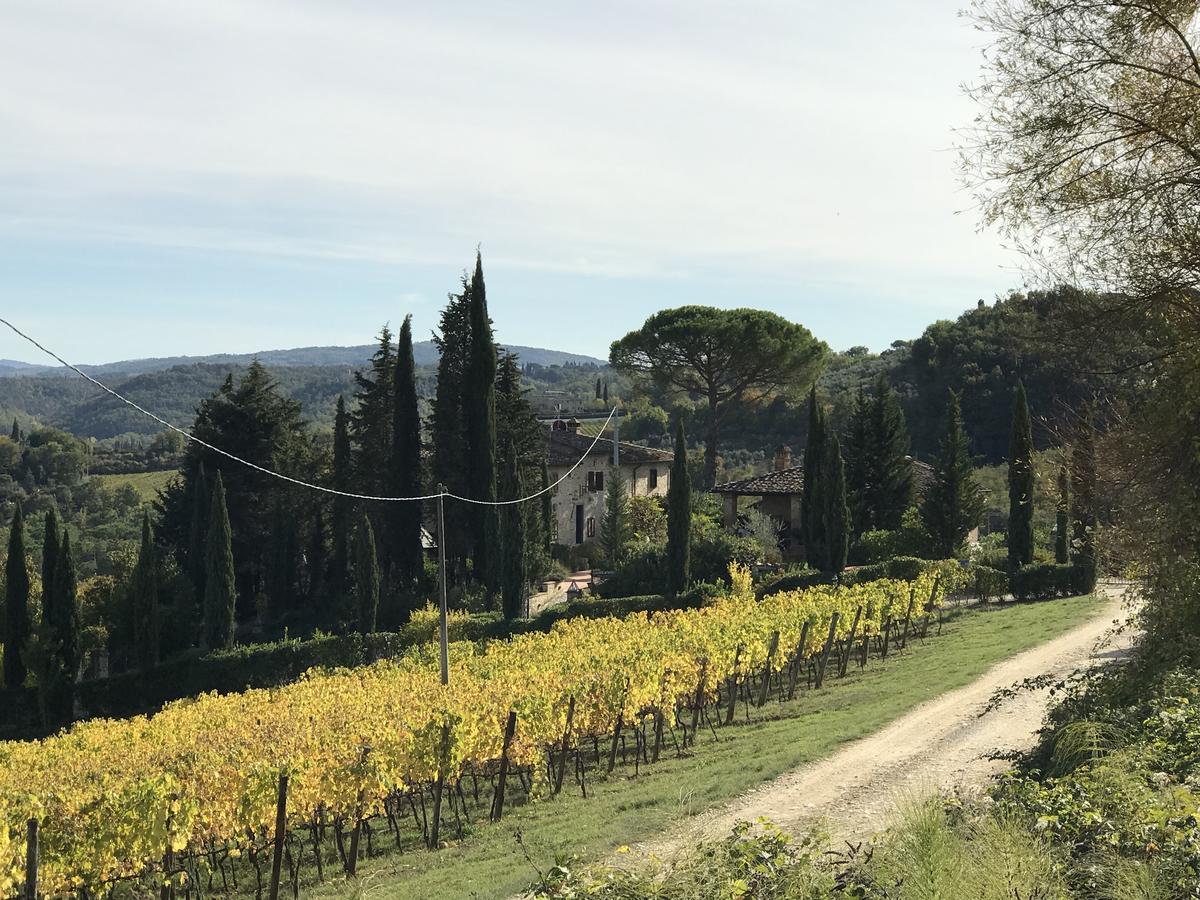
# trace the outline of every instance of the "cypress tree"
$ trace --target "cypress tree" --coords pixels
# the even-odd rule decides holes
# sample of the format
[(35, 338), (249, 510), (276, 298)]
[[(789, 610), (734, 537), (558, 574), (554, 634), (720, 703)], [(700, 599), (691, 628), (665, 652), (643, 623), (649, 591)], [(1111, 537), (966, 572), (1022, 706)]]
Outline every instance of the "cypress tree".
[(1058, 497), (1056, 507), (1056, 523), (1055, 540), (1056, 563), (1060, 565), (1068, 564), (1070, 560), (1070, 486), (1067, 465), (1060, 465), (1058, 476)]
[(667, 594), (675, 598), (686, 589), (691, 579), (690, 562), (691, 486), (688, 468), (686, 439), (682, 417), (677, 422), (673, 464), (667, 498), (668, 515), (667, 536)]
[(1008, 537), (1008, 558), (1010, 570), (1015, 570), (1032, 562), (1034, 549), (1033, 516), (1034, 477), (1032, 428), (1026, 393), (1023, 383), (1018, 382), (1014, 403), (1008, 468), (1009, 514)]
[[(330, 579), (332, 590), (343, 597), (349, 589), (350, 567), (349, 535), (353, 501), (346, 497), (335, 496), (332, 505), (332, 553)], [(353, 482), (349, 420), (343, 396), (339, 395), (336, 407), (334, 430), (332, 472), (333, 487), (339, 491), (350, 492)]]
[(548, 460), (543, 458), (541, 465), (541, 507), (542, 535), (545, 545), (545, 550), (548, 556), (551, 552), (554, 541), (553, 526), (553, 504), (550, 488), (550, 477)]
[(143, 518), (140, 550), (133, 574), (132, 593), (134, 649), (140, 666), (143, 670), (157, 666), (159, 659), (160, 626), (157, 575), (157, 557), (150, 520), (149, 513), (145, 512)]
[(195, 591), (196, 606), (200, 608), (202, 614), (205, 595), (205, 584), (207, 569), (207, 533), (211, 502), (211, 493), (203, 462), (200, 462), (190, 487), (192, 493), (187, 556), (186, 554), (187, 573)]
[[(411, 316), (407, 316), (400, 331), (396, 359), (394, 393), (395, 399), (392, 450), (392, 496), (415, 497), (421, 495), (421, 426), (419, 414), (413, 348)], [(401, 579), (411, 582), (423, 573), (423, 549), (421, 540), (422, 508), (419, 502), (390, 503), (393, 552), (397, 573)]]
[(27, 668), (24, 660), (25, 644), (31, 633), (31, 624), (29, 612), (30, 586), (26, 561), (23, 512), (18, 502), (10, 530), (6, 566), (6, 591), (3, 672), (5, 685), (11, 688), (23, 687), (27, 674)]
[[(469, 496), (486, 504), (495, 501), (497, 494), (495, 388), (498, 360), (486, 300), (486, 292), (482, 270), (481, 256), (477, 253), (476, 265), (470, 286), (470, 350), (468, 360), (465, 401)], [(491, 593), (499, 588), (499, 561), (496, 557), (499, 527), (498, 512), (495, 507), (479, 504), (472, 506), (472, 532), (475, 575)]]
[(885, 375), (881, 374), (877, 383), (875, 396), (871, 405), (871, 421), (868, 440), (868, 469), (866, 475), (871, 527), (886, 530), (897, 530), (912, 500), (913, 488), (912, 466), (909, 456), (911, 445), (905, 418), (896, 393), (891, 387)]
[[(468, 482), (468, 452), (466, 431), (467, 365), (470, 349), (470, 286), (464, 274), (461, 293), (449, 295), (447, 305), (441, 315), (439, 331), (432, 337), (439, 350), (436, 389), (431, 411), (432, 469), (435, 482), (443, 485), (452, 493), (469, 496), (471, 488)], [(450, 503), (446, 507), (445, 552), (450, 572), (458, 576), (463, 572), (471, 540), (472, 519), (465, 504)]]
[(803, 460), (802, 508), (803, 536), (808, 562), (815, 567), (822, 568), (826, 565), (827, 546), (824, 533), (825, 479), (823, 468), (827, 455), (827, 430), (824, 413), (818, 404), (814, 387), (810, 392), (808, 433)]
[[(517, 504), (504, 505), (501, 533), (503, 554), (502, 558), (501, 587), (502, 611), (506, 622), (517, 618), (521, 615), (527, 577), (524, 516), (521, 506)], [(502, 498), (506, 500), (518, 499), (520, 492), (520, 482), (517, 455), (514, 445), (510, 442), (505, 446), (503, 473)]]
[(214, 483), (210, 505), (210, 519), (207, 531), (206, 566), (204, 606), (204, 626), (205, 644), (209, 650), (229, 649), (234, 645), (236, 589), (231, 529), (222, 474), (218, 470)]
[(60, 533), (56, 511), (52, 508), (46, 513), (43, 541), (43, 549), (41, 575), (42, 579), (42, 624), (45, 629), (56, 637), (55, 631), (58, 626), (58, 619), (56, 603), (58, 598), (54, 586), (58, 554), (61, 548), (62, 537)]
[(857, 391), (851, 415), (844, 451), (845, 465), (845, 476), (853, 533), (857, 536), (873, 528), (873, 517), (869, 508), (870, 485), (868, 476), (872, 409), (861, 386)]
[(595, 399), (602, 399), (602, 379), (597, 378), (595, 388)]
[(951, 391), (947, 411), (947, 427), (934, 468), (933, 480), (926, 492), (920, 509), (921, 519), (931, 540), (934, 553), (941, 557), (952, 557), (960, 550), (969, 532), (978, 525), (983, 513), (983, 501), (979, 486), (975, 480), (968, 450), (968, 439), (963, 425), (959, 397), (955, 392)]
[(607, 563), (610, 568), (617, 568), (623, 563), (627, 555), (629, 539), (628, 502), (626, 486), (619, 468), (614, 467), (610, 470), (606, 486), (606, 509), (601, 525), (601, 544), (604, 550)]
[(610, 401), (609, 392), (609, 386), (607, 382), (605, 382), (603, 388), (603, 397), (602, 397), (604, 405), (607, 407)]
[(15, 443), (21, 443), (21, 434), (19, 425), (17, 419), (14, 417), (12, 424), (11, 435), (11, 440)]
[(849, 546), (850, 516), (847, 500), (845, 469), (838, 438), (831, 432), (826, 443), (826, 456), (822, 466), (824, 484), (822, 491), (822, 526), (826, 564), (821, 569), (835, 574), (843, 571), (846, 566)]
[(73, 684), (81, 663), (80, 624), (76, 569), (69, 531), (64, 528), (62, 542), (57, 558), (54, 579), (55, 608), (56, 622), (53, 635), (58, 643), (58, 655), (67, 688)]
[(384, 324), (377, 339), (377, 347), (367, 370), (355, 373), (356, 388), (354, 394), (355, 405), (349, 417), (349, 430), (355, 450), (353, 467), (355, 483), (362, 488), (359, 493), (387, 494), (391, 468), (392, 441), (394, 426), (394, 409), (395, 361), (390, 328)]
[(271, 543), (267, 582), (268, 609), (271, 616), (278, 619), (288, 612), (294, 605), (297, 589), (299, 562), (299, 543), (296, 527), (296, 516), (288, 513), (281, 498), (276, 496), (272, 510)]
[(360, 633), (364, 636), (375, 632), (378, 613), (381, 577), (373, 529), (368, 516), (363, 514), (355, 530), (354, 543), (355, 592), (358, 610), (358, 622)]
[(1094, 591), (1097, 579), (1097, 564), (1095, 542), (1098, 519), (1096, 503), (1096, 467), (1093, 420), (1091, 410), (1085, 409), (1078, 427), (1071, 455), (1071, 498), (1075, 577), (1075, 587), (1078, 593), (1085, 594)]

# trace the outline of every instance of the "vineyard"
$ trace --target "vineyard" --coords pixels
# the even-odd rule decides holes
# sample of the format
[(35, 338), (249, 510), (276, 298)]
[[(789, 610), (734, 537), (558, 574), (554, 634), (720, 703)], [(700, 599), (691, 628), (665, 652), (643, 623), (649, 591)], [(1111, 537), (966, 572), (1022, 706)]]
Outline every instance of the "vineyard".
[(731, 591), (711, 607), (613, 619), (567, 620), (550, 631), (487, 644), (454, 643), (449, 687), (440, 684), (435, 644), (420, 648), (402, 659), (350, 671), (314, 672), (288, 687), (179, 702), (150, 718), (89, 721), (47, 741), (0, 744), (0, 896), (13, 896), (25, 885), (28, 824), (37, 822), (40, 894), (94, 896), (111, 892), (195, 896), (239, 887), (263, 893), (274, 857), (293, 893), (298, 893), (302, 867), (322, 879), (330, 863), (353, 873), (360, 850), (410, 830), (436, 848), (439, 828), (460, 830), (471, 812), (496, 819), (504, 812), (506, 782), (530, 800), (553, 795), (568, 781), (587, 795), (589, 775), (624, 764), (652, 764), (669, 745), (678, 753), (696, 744), (699, 733), (733, 721), (739, 701), (749, 706), (792, 696), (800, 684), (820, 685), (828, 673), (843, 674), (853, 659), (863, 666), (873, 646), (881, 655), (926, 631), (945, 590), (956, 588), (957, 566), (939, 566), (910, 582), (883, 580), (847, 587), (820, 587), (756, 600), (747, 571), (735, 569)]

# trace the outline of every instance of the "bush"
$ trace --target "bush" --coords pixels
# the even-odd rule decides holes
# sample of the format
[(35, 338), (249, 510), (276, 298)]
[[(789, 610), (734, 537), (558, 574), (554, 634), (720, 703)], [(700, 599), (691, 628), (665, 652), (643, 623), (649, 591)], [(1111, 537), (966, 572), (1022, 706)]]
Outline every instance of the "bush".
[(915, 557), (903, 556), (893, 558), (884, 562), (858, 567), (842, 575), (842, 582), (846, 584), (859, 584), (884, 579), (911, 581), (919, 577), (930, 565), (929, 561)]
[(1022, 567), (1009, 575), (1009, 588), (1014, 597), (1019, 600), (1041, 600), (1069, 596), (1074, 593), (1075, 579), (1075, 569), (1070, 565), (1044, 564), (1035, 564)]
[(1007, 573), (999, 569), (984, 565), (974, 565), (971, 570), (973, 592), (983, 601), (994, 601), (1003, 598), (1009, 591), (1009, 578)]
[(769, 596), (783, 592), (805, 590), (820, 585), (826, 585), (835, 583), (835, 576), (813, 569), (791, 570), (771, 580), (764, 583), (757, 592), (760, 599)]
[(882, 562), (901, 553), (902, 536), (900, 531), (872, 530), (863, 533), (851, 547), (849, 557), (852, 564), (857, 565), (869, 565)]

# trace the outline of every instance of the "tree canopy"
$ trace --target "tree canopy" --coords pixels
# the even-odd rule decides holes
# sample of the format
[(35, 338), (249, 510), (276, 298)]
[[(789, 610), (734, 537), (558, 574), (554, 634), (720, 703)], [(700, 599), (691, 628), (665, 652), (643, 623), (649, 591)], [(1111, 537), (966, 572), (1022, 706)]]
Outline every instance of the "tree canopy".
[(686, 306), (659, 312), (647, 319), (642, 328), (613, 343), (609, 362), (621, 372), (648, 377), (659, 387), (684, 395), (698, 395), (707, 402), (704, 481), (710, 488), (715, 481), (718, 448), (723, 428), (732, 410), (757, 406), (780, 393), (799, 394), (811, 385), (823, 366), (829, 348), (805, 328), (768, 311), (749, 309), (726, 310), (702, 306)]

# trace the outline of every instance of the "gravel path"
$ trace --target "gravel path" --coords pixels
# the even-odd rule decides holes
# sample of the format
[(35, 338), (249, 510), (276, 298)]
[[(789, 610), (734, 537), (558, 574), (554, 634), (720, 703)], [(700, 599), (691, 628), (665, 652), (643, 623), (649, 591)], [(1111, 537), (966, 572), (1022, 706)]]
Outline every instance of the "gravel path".
[(786, 774), (722, 807), (691, 820), (685, 829), (635, 849), (667, 858), (676, 848), (692, 845), (698, 837), (724, 835), (737, 821), (753, 821), (764, 816), (783, 828), (799, 830), (820, 820), (836, 841), (864, 839), (885, 827), (897, 800), (908, 794), (982, 785), (1006, 765), (986, 758), (997, 751), (1030, 748), (1043, 721), (1049, 699), (1048, 690), (1018, 692), (991, 711), (983, 711), (997, 691), (1042, 674), (1063, 674), (1120, 655), (1130, 644), (1127, 634), (1114, 639), (1108, 633), (1121, 612), (1122, 586), (1103, 587), (1110, 600), (1094, 618), (1066, 634), (994, 666), (977, 681), (925, 703), (874, 734), (845, 746), (834, 755)]

